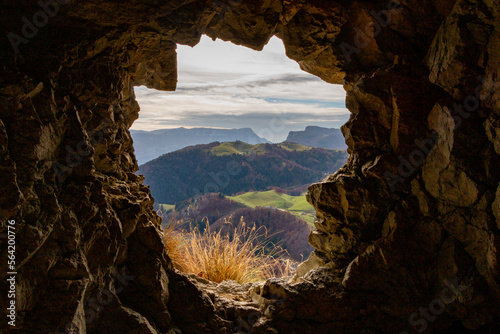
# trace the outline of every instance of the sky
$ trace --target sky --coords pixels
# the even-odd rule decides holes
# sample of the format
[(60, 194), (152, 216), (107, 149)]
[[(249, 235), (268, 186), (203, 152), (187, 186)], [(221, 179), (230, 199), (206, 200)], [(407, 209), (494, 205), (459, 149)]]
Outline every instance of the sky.
[(329, 84), (314, 76), (301, 70), (296, 62), (286, 57), (282, 41), (274, 36), (261, 52), (219, 40), (215, 41), (204, 35), (199, 44), (192, 48), (188, 46), (178, 45), (178, 84), (175, 92), (166, 92), (149, 89), (143, 86), (135, 88), (135, 94), (141, 108), (139, 119), (134, 122), (132, 129), (149, 131), (160, 129), (184, 127), (239, 128), (251, 127), (256, 134), (273, 142), (284, 141), (289, 131), (304, 130), (305, 126), (312, 125), (333, 128), (338, 128), (348, 120), (349, 113), (345, 106), (345, 92), (342, 86)]

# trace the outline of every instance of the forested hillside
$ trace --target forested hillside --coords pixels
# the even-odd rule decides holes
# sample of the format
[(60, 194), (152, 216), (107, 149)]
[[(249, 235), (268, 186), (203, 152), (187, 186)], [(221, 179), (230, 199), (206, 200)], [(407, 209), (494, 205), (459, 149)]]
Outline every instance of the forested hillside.
[(325, 176), (334, 172), (347, 161), (347, 152), (340, 150), (332, 150), (308, 147), (291, 143), (250, 145), (242, 142), (224, 143), (215, 142), (210, 144), (192, 146), (162, 156), (141, 166), (138, 173), (145, 175), (145, 183), (149, 185), (156, 202), (166, 204), (173, 204), (204, 193), (222, 193), (226, 195), (232, 195), (243, 192), (265, 190), (272, 186), (284, 188), (292, 188), (322, 180)]
[(221, 229), (226, 233), (232, 233), (233, 229), (237, 227), (242, 219), (248, 226), (255, 226), (257, 229), (262, 227), (266, 229), (270, 241), (280, 246), (287, 251), (290, 257), (297, 261), (301, 261), (305, 260), (313, 249), (308, 242), (308, 237), (310, 230), (306, 222), (297, 218), (291, 213), (281, 209), (273, 208), (258, 207), (254, 208), (244, 208), (236, 210), (228, 216), (222, 218), (211, 225), (211, 229)]

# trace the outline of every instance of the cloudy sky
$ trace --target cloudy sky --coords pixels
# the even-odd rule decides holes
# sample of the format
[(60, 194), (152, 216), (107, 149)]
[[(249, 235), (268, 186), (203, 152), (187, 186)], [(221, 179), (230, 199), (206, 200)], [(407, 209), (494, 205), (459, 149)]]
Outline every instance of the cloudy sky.
[(272, 38), (266, 47), (260, 52), (219, 40), (214, 41), (203, 35), (201, 42), (193, 48), (186, 46), (178, 45), (178, 84), (176, 92), (163, 92), (140, 87), (135, 88), (136, 96), (141, 108), (138, 120), (133, 124), (132, 129), (139, 130), (153, 130), (166, 128), (191, 127), (234, 128), (250, 127), (260, 136), (274, 142), (279, 142), (285, 139), (289, 131), (303, 130), (307, 125), (313, 125), (338, 128), (348, 120), (349, 113), (345, 107), (345, 93), (342, 86), (329, 84), (314, 76), (300, 70), (298, 64), (286, 57), (282, 41), (276, 37)]

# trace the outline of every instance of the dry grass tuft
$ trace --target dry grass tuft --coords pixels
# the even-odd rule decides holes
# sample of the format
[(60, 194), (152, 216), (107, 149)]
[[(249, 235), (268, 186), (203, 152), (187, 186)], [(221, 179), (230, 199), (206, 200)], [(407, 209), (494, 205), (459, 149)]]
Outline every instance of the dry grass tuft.
[(167, 252), (172, 260), (175, 268), (188, 273), (193, 273), (204, 278), (218, 283), (227, 280), (233, 280), (239, 283), (243, 283), (261, 281), (271, 277), (291, 276), (293, 261), (283, 259), (286, 253), (282, 248), (271, 243), (265, 229), (258, 229), (246, 226), (245, 222), (241, 221), (238, 226), (227, 229), (225, 233), (220, 230), (216, 232), (211, 230), (207, 222), (206, 232), (202, 233), (197, 229), (184, 233), (177, 230), (175, 222), (170, 222), (165, 229), (166, 240), (165, 245)]
[(165, 237), (165, 241), (164, 245), (167, 253), (172, 261), (175, 268), (181, 271), (186, 272), (187, 268), (187, 262), (184, 256), (183, 251), (184, 246), (185, 242), (185, 237), (183, 232), (178, 229), (178, 223), (175, 221), (169, 221), (164, 230)]

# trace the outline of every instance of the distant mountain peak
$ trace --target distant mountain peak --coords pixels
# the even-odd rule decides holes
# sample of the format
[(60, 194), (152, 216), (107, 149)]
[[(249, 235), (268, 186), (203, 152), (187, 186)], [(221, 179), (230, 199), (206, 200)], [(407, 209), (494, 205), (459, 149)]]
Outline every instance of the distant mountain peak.
[(302, 131), (290, 131), (288, 136), (285, 142), (291, 142), (307, 146), (324, 148), (331, 149), (341, 149), (345, 150), (347, 147), (345, 140), (342, 133), (340, 129), (332, 128), (327, 128), (316, 126), (308, 126)]
[(310, 126), (306, 126), (305, 131), (309, 131), (319, 129), (325, 129), (330, 130), (335, 128), (328, 128), (322, 127), (311, 125)]
[(251, 144), (270, 143), (266, 139), (259, 137), (251, 128), (229, 129), (222, 129), (202, 127), (196, 128), (189, 128), (180, 127), (172, 129), (163, 129), (151, 131), (131, 130), (132, 139), (133, 138), (135, 153), (139, 166), (164, 154), (178, 150), (188, 146), (217, 142), (230, 142), (238, 140)]

